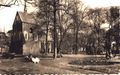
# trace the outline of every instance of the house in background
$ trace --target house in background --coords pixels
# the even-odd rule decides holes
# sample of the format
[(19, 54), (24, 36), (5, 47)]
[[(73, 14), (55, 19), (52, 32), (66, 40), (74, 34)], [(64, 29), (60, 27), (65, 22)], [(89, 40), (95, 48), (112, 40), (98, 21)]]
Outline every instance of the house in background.
[[(39, 27), (41, 26), (37, 25), (35, 20), (33, 16), (30, 14), (23, 12), (17, 12), (15, 18), (13, 25), (13, 31), (12, 29), (11, 39), (10, 52), (13, 52), (17, 54), (24, 54), (22, 55), (32, 54), (36, 55), (41, 54), (39, 53), (45, 50), (45, 48), (46, 34), (44, 29), (38, 28)], [(50, 41), (49, 46), (49, 47), (50, 52), (52, 47), (51, 43), (52, 44)], [(49, 41), (52, 40), (50, 36), (47, 37), (51, 39), (50, 40), (48, 39)], [(36, 28), (37, 27), (37, 30)]]
[(0, 53), (7, 52), (8, 52), (8, 42), (7, 39), (8, 41), (6, 34), (4, 32), (0, 32)]

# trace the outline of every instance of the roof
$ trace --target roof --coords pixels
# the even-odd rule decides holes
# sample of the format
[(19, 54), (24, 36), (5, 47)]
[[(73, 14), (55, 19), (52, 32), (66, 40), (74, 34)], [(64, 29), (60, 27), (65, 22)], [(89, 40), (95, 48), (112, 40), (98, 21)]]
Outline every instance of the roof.
[(33, 15), (31, 14), (29, 14), (25, 12), (17, 12), (19, 15), (22, 22), (26, 23), (35, 24), (36, 23)]
[(36, 24), (35, 23), (34, 17), (30, 14), (23, 12), (19, 12), (15, 10), (8, 8), (3, 8), (5, 9), (0, 9), (0, 32), (5, 32), (6, 33), (10, 30), (12, 30), (12, 27), (17, 13), (18, 13), (22, 21), (23, 22), (32, 24)]

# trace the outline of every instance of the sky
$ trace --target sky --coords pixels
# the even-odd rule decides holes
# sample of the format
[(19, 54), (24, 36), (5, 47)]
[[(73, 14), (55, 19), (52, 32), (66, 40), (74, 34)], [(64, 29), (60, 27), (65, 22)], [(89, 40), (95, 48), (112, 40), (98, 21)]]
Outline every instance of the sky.
[[(11, 7), (0, 7), (0, 31), (5, 31), (6, 32), (12, 29), (12, 26), (14, 19), (16, 11), (23, 11), (24, 8), (23, 5), (19, 5), (19, 6), (12, 5)], [(120, 6), (120, 0), (82, 0), (83, 3), (87, 6), (92, 7), (90, 8), (103, 7), (116, 6)], [(31, 9), (33, 8), (28, 8)], [(6, 1), (4, 0), (2, 0), (4, 1)], [(9, 0), (6, 0), (7, 1)]]
[(0, 32), (9, 32), (7, 31), (12, 30), (12, 27), (16, 13), (17, 7), (6, 7), (4, 8), (0, 8)]
[[(5, 9), (1, 9), (0, 12), (0, 31), (5, 32), (3, 31), (7, 32), (7, 31), (12, 29), (11, 25), (13, 21), (15, 13), (15, 11), (14, 11), (9, 8), (3, 8)], [(7, 12), (6, 13), (6, 11), (7, 11)]]
[(97, 8), (102, 7), (117, 6), (120, 6), (120, 0), (82, 0), (83, 3), (88, 6), (92, 8), (94, 8), (99, 7)]

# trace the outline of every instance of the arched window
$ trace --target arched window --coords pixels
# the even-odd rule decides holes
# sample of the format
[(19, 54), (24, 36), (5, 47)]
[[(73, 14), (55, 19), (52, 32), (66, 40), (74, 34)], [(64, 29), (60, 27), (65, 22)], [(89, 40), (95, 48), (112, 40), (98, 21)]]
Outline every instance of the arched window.
[(27, 42), (28, 39), (28, 32), (26, 31), (24, 31), (24, 37)]

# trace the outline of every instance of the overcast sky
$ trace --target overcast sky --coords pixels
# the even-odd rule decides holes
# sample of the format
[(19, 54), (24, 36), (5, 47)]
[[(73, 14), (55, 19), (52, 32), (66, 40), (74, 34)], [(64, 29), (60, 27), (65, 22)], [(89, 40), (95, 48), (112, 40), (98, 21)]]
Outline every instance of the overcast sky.
[(87, 5), (92, 8), (100, 7), (104, 7), (115, 6), (120, 6), (120, 0), (82, 0), (82, 2), (86, 5)]
[[(23, 7), (24, 9), (23, 5), (18, 5), (20, 6), (13, 6), (9, 8), (0, 8), (0, 31), (6, 31), (7, 33), (7, 31), (12, 29), (12, 25), (15, 14), (15, 13), (18, 9), (19, 11), (22, 10), (23, 12)], [(82, 0), (83, 3), (88, 6), (92, 8), (101, 7), (117, 6), (120, 6), (120, 0)], [(3, 1), (7, 2), (5, 1), (9, 1), (7, 0), (3, 0)], [(2, 0), (0, 0), (1, 2)], [(31, 7), (30, 9), (32, 9)]]

